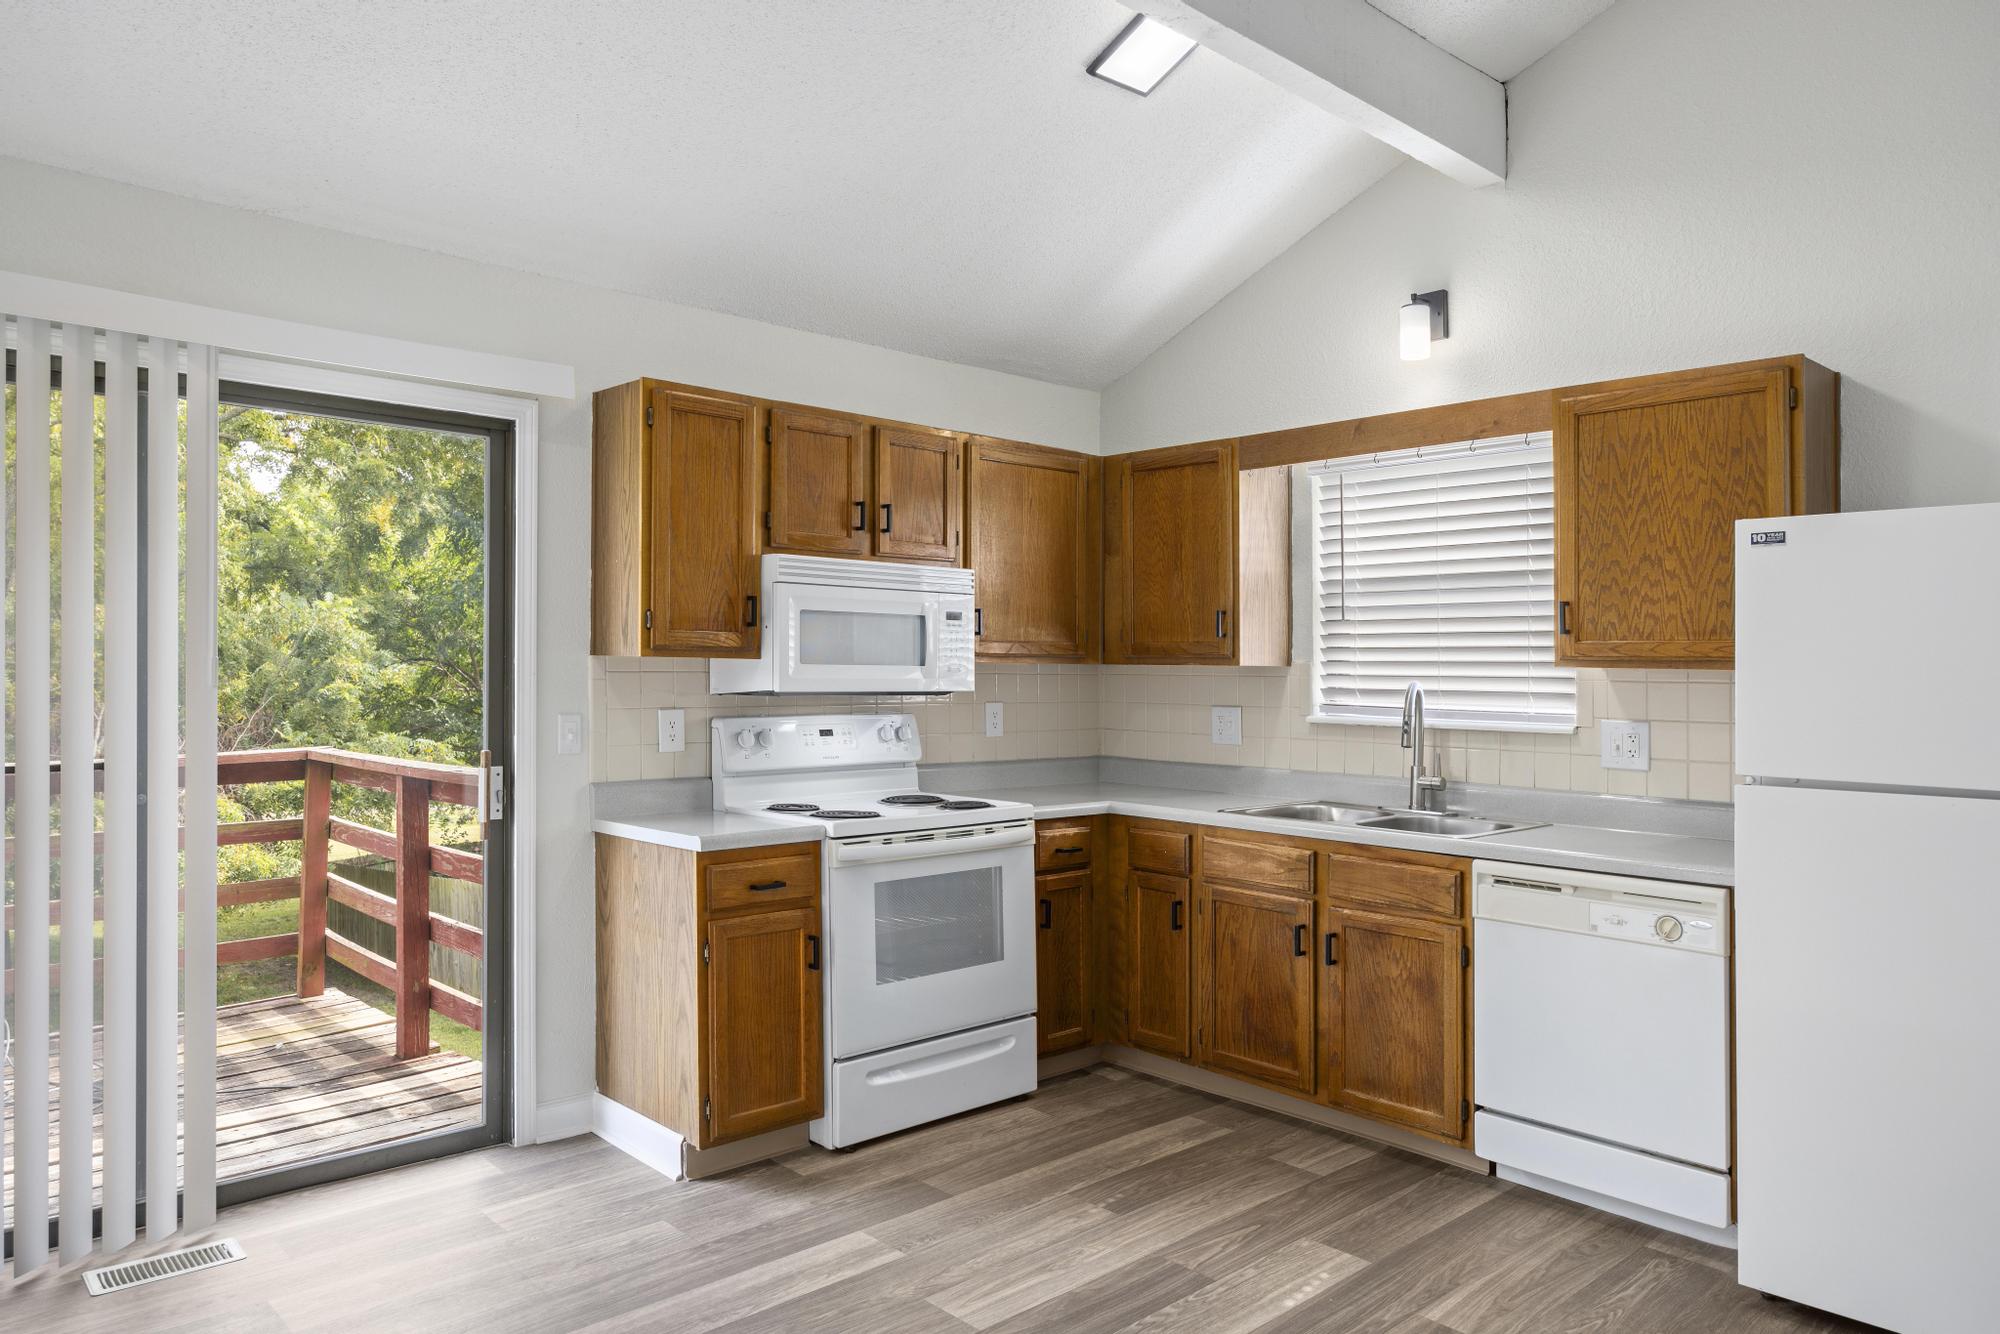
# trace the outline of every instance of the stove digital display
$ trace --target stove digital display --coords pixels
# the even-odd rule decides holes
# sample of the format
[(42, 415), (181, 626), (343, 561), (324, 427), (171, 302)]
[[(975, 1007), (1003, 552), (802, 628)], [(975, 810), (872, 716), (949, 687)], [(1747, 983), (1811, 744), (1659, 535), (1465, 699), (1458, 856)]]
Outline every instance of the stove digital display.
[(832, 737), (835, 731), (831, 728), (822, 728), (818, 730), (818, 735), (822, 737)]

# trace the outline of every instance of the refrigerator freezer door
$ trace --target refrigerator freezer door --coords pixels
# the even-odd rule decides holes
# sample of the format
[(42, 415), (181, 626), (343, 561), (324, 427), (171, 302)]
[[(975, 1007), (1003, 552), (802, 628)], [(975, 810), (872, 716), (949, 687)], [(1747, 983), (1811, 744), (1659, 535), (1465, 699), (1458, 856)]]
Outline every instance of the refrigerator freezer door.
[(1736, 534), (1736, 772), (1745, 775), (1864, 785), (1981, 791), (2000, 788), (2000, 503), (1741, 521)]
[(2000, 1304), (2000, 1163), (1985, 1138), (2000, 1091), (1994, 1024), (2000, 1013), (2000, 974), (1991, 957), (1996, 848), (2000, 848), (2000, 800), (1754, 786), (1736, 792), (1736, 914), (1739, 1279), (1747, 1286), (1901, 1331), (1990, 1331)]

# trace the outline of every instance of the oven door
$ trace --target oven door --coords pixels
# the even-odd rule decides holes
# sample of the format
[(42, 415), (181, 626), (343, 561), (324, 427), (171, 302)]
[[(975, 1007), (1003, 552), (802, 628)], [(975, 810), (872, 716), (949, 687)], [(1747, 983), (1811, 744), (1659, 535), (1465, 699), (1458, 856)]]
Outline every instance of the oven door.
[(836, 1060), (1034, 1012), (1036, 995), (1032, 825), (1026, 821), (928, 834), (833, 841), (830, 847), (827, 947), (829, 1038)]
[(780, 692), (809, 693), (862, 692), (916, 693), (935, 690), (941, 649), (942, 595), (906, 590), (777, 583), (771, 587), (771, 611), (777, 636), (775, 689)]

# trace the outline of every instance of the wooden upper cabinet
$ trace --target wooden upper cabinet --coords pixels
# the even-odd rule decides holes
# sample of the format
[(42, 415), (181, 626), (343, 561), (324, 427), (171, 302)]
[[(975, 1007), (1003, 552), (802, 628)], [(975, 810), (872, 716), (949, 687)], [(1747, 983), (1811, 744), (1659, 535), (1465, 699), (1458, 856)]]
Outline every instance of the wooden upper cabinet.
[(821, 1039), (821, 955), (817, 909), (802, 908), (713, 918), (707, 927), (706, 1086), (709, 1110), (704, 1146), (808, 1120), (821, 1114), (823, 1074)]
[(869, 427), (860, 420), (796, 408), (773, 406), (769, 411), (766, 549), (824, 556), (861, 556), (870, 551)]
[(1457, 924), (1322, 905), (1326, 919), (1317, 951), (1322, 972), (1320, 1025), (1322, 1098), (1333, 1105), (1456, 1141), (1466, 1133), (1463, 929)]
[(874, 483), (874, 553), (884, 559), (951, 564), (960, 563), (964, 489), (963, 442), (956, 434), (916, 427), (877, 425), (874, 429), (873, 479)]
[(1105, 662), (1288, 665), (1290, 656), (1290, 491), (1288, 470), (1276, 467), (1239, 480), (1236, 441), (1228, 440), (1111, 457), (1106, 461), (1104, 490)]
[(754, 657), (760, 649), (755, 600), (759, 588), (756, 543), (758, 406), (752, 399), (642, 380), (596, 394), (593, 405), (592, 654), (627, 656), (684, 654), (708, 657)]
[(975, 578), (979, 657), (1085, 662), (1099, 659), (1101, 550), (1101, 461), (1081, 454), (975, 436), (969, 443), (967, 549)]
[(1735, 523), (1741, 519), (1827, 511), (1838, 508), (1838, 377), (1801, 356), (1557, 390), (1554, 404), (1555, 570), (1558, 661), (1575, 664), (1723, 668), (1734, 662), (1733, 560)]
[(1315, 1090), (1315, 902), (1308, 896), (1204, 882), (1197, 940), (1199, 1009), (1198, 1059), (1209, 1069), (1255, 1080), (1288, 1092), (1309, 1095)]

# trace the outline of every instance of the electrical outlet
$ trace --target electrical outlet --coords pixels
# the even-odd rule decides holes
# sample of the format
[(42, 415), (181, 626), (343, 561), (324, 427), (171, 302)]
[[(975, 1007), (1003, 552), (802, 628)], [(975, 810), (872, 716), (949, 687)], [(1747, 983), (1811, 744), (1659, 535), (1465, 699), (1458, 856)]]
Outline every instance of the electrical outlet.
[(1241, 707), (1235, 706), (1213, 706), (1211, 710), (1211, 740), (1213, 744), (1240, 746), (1243, 740)]
[(658, 709), (656, 713), (658, 737), (658, 751), (662, 753), (684, 751), (686, 743), (685, 734), (685, 711), (681, 709)]
[(999, 702), (990, 702), (985, 705), (984, 718), (984, 732), (987, 737), (1001, 737), (1004, 733), (1004, 704)]
[(557, 719), (556, 753), (560, 755), (576, 755), (582, 752), (583, 734), (581, 715), (576, 713), (559, 713)]
[(1600, 720), (1599, 725), (1602, 768), (1645, 771), (1650, 769), (1650, 723), (1641, 721)]

